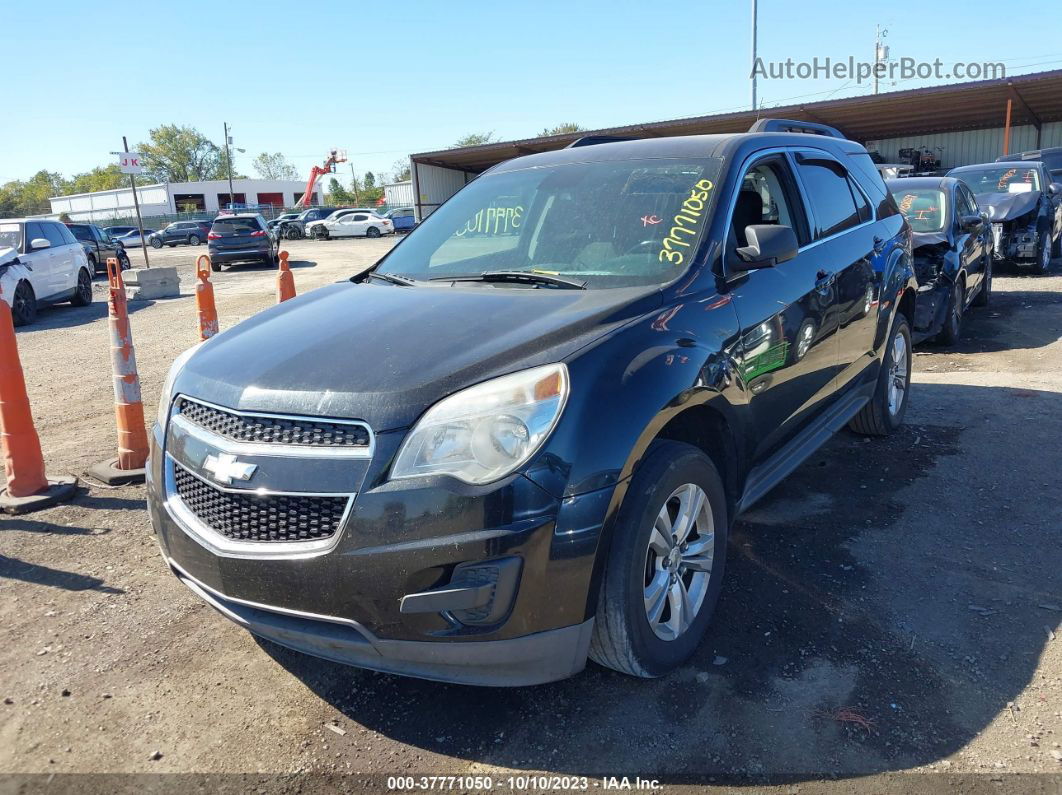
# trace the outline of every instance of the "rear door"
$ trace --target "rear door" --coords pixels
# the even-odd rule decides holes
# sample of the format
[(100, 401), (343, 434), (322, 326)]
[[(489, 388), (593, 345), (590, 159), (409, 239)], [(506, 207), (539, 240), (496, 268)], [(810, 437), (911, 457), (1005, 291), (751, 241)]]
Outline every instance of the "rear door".
[(41, 222), (41, 226), (47, 238), (51, 244), (52, 262), (52, 293), (56, 295), (66, 292), (76, 287), (77, 270), (81, 260), (79, 254), (84, 255), (83, 247), (64, 226), (57, 222)]
[(984, 225), (969, 229), (963, 229), (963, 218), (970, 216), (981, 216), (972, 194), (963, 183), (959, 182), (953, 188), (954, 212), (952, 218), (955, 238), (959, 246), (960, 260), (967, 275), (967, 299), (973, 298), (983, 280), (985, 267), (987, 243), (987, 231)]
[(53, 262), (54, 254), (50, 247), (35, 247), (32, 243), (36, 240), (48, 240), (40, 222), (26, 222), (23, 249), (19, 259), (25, 264), (30, 273), (30, 281), (37, 299), (45, 299), (50, 298), (54, 291), (53, 286), (56, 280), (54, 274)]
[(869, 200), (843, 164), (826, 152), (808, 149), (796, 152), (797, 173), (814, 220), (813, 226), (822, 272), (830, 274), (829, 290), (831, 307), (820, 333), (836, 336), (838, 386), (846, 384), (874, 361), (874, 346), (879, 287), (873, 262), (884, 253), (884, 240), (876, 236)]
[[(825, 404), (837, 365), (836, 337), (828, 330), (837, 304), (832, 273), (812, 232), (812, 222), (795, 179), (790, 158), (781, 150), (762, 156), (747, 166), (737, 194), (730, 197), (727, 244), (724, 253), (726, 271), (731, 281), (736, 311), (741, 325), (741, 337), (734, 357), (750, 398), (750, 409), (759, 433), (751, 455), (758, 464), (787, 441)], [(793, 227), (800, 245), (797, 257), (772, 268), (744, 271), (734, 249), (747, 245), (745, 227), (759, 224), (781, 224)]]

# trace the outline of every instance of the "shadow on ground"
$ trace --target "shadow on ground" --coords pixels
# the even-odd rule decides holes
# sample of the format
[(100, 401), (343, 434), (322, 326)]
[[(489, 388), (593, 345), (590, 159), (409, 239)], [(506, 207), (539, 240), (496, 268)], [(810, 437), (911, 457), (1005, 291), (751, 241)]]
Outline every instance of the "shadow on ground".
[(1010, 291), (993, 294), (990, 306), (985, 308), (972, 307), (964, 314), (961, 337), (957, 344), (948, 347), (928, 341), (918, 346), (918, 353), (934, 354), (976, 353), (1038, 348), (1049, 345), (1062, 338), (1062, 292), (1050, 291)]
[[(736, 524), (731, 536), (726, 584), (709, 634), (689, 665), (664, 680), (636, 680), (594, 666), (570, 680), (533, 688), (487, 689), (445, 685), (367, 672), (313, 659), (261, 641), (275, 659), (349, 719), (399, 742), (440, 754), (513, 768), (585, 775), (653, 774), (666, 783), (707, 774), (741, 781), (856, 776), (905, 769), (943, 759), (964, 747), (1022, 693), (1033, 675), (1049, 629), (1058, 627), (1062, 569), (1043, 552), (1052, 494), (1036, 471), (1058, 472), (1062, 451), (1026, 457), (1041, 433), (1062, 433), (1062, 395), (1033, 392), (1022, 412), (1050, 418), (1053, 425), (1020, 422), (1007, 408), (1010, 389), (916, 384), (911, 399), (955, 418), (954, 424), (908, 425), (886, 440), (865, 440), (843, 431)], [(982, 436), (996, 434), (998, 445), (982, 444)], [(972, 469), (988, 478), (979, 486)]]

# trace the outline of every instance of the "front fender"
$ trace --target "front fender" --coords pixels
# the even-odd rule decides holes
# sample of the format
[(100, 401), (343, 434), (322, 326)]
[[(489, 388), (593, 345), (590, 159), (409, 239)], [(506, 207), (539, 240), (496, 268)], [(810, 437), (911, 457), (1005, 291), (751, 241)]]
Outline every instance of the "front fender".
[(549, 443), (525, 474), (554, 496), (565, 498), (610, 487), (628, 479), (650, 443), (669, 420), (690, 406), (711, 405), (730, 419), (744, 399), (728, 353), (738, 336), (738, 320), (728, 296), (714, 292), (681, 297), (579, 351), (568, 362), (572, 390), (563, 416)]

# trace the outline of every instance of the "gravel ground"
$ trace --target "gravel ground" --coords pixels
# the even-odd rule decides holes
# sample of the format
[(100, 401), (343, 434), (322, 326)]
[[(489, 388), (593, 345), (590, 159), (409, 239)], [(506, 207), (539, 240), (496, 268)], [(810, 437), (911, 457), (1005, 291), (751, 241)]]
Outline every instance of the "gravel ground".
[[(672, 789), (700, 777), (779, 785), (782, 791), (931, 791), (957, 785), (972, 791), (1060, 791), (1062, 773), (1062, 644), (1055, 638), (1062, 612), (1059, 492), (1062, 452), (1062, 278), (998, 274), (993, 305), (969, 314), (962, 344), (952, 349), (920, 348), (906, 427), (884, 442), (841, 433), (736, 525), (729, 552), (727, 582), (709, 638), (687, 666), (666, 680), (638, 681), (595, 667), (572, 680), (534, 688), (494, 690), (449, 686), (367, 672), (314, 660), (252, 638), (205, 606), (165, 570), (150, 530), (141, 487), (107, 489), (90, 483), (71, 504), (23, 518), (0, 517), (0, 773), (246, 773), (231, 788), (327, 789), (331, 780), (290, 774), (361, 774), (344, 785), (386, 788), (386, 775), (486, 774), (498, 781), (535, 771), (595, 778), (642, 775)], [(48, 309), (17, 337), (39, 432), (51, 471), (77, 473), (113, 454), (115, 445), (103, 283), (91, 307)], [(151, 251), (152, 264), (177, 264), (183, 280), (181, 298), (130, 305), (146, 411), (153, 413), (168, 363), (196, 340), (192, 266), (198, 248)], [(393, 240), (287, 243), (299, 292), (347, 277), (377, 260)], [(223, 329), (272, 303), (275, 271), (247, 266), (213, 276)], [(175, 779), (93, 778), (77, 786), (101, 790)], [(0, 778), (0, 791), (44, 791), (49, 778)]]

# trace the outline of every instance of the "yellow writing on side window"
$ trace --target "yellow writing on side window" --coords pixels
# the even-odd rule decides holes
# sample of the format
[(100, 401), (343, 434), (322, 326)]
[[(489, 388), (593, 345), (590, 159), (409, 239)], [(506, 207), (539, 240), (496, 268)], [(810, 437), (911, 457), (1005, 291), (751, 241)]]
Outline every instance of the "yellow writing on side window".
[(681, 249), (691, 247), (691, 242), (695, 240), (704, 220), (703, 212), (706, 206), (709, 194), (714, 186), (710, 180), (703, 179), (695, 183), (678, 214), (674, 218), (673, 225), (662, 242), (662, 246), (658, 257), (661, 262), (670, 262), (676, 266), (684, 264), (686, 260), (685, 254)]

